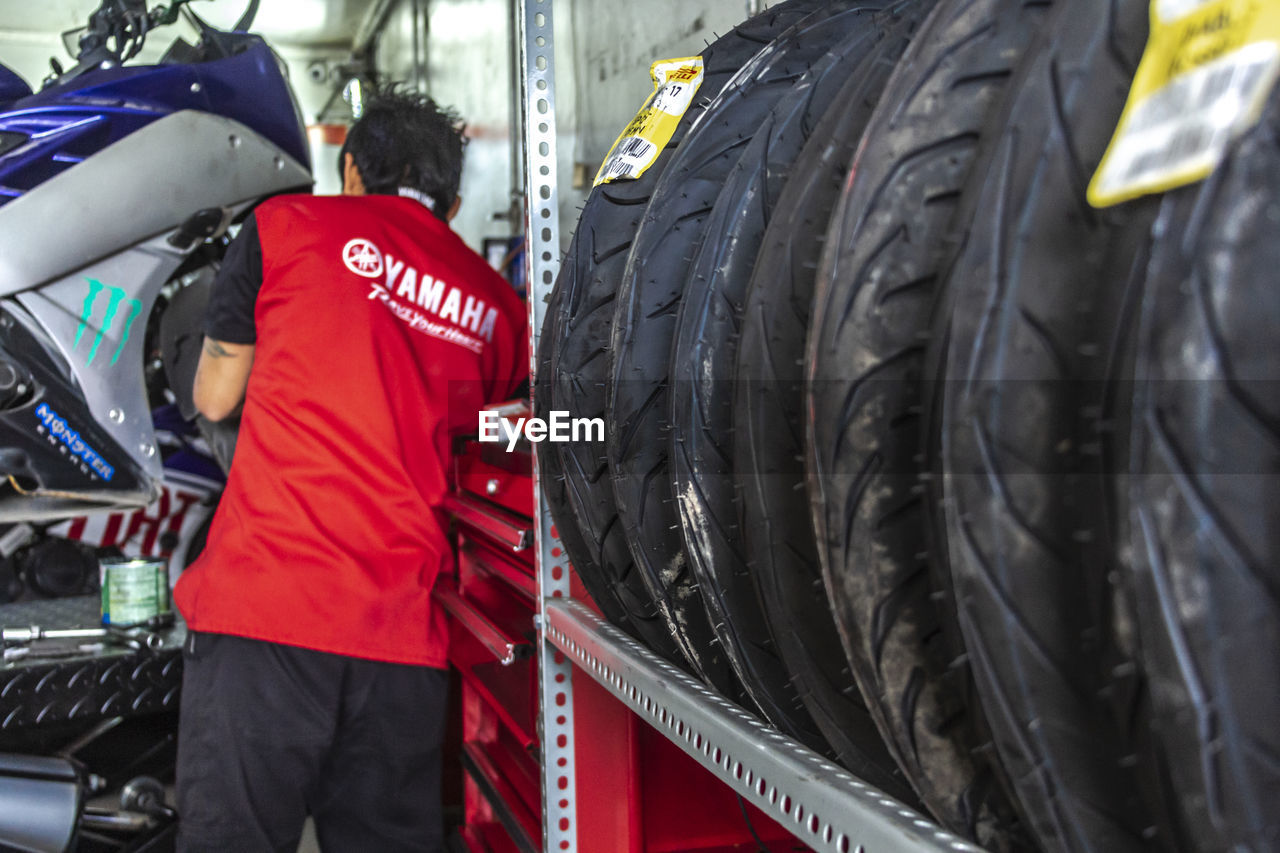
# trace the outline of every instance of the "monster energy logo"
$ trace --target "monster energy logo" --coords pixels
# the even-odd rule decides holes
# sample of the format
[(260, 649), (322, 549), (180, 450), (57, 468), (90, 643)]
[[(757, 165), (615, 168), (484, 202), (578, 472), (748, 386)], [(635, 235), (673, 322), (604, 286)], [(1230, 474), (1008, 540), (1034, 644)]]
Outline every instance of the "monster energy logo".
[(98, 297), (105, 290), (109, 294), (105, 315), (97, 329), (87, 356), (86, 365), (91, 365), (96, 357), (105, 334), (110, 329), (120, 310), (122, 304), (128, 307), (129, 312), (123, 326), (123, 333), (110, 361), (110, 365), (115, 365), (128, 340), (132, 325), (141, 311), (142, 305), (138, 299), (125, 299), (126, 292), (122, 289), (108, 286), (94, 279), (87, 279), (89, 286), (84, 302), (72, 349), (78, 349), (82, 337), (91, 320)]

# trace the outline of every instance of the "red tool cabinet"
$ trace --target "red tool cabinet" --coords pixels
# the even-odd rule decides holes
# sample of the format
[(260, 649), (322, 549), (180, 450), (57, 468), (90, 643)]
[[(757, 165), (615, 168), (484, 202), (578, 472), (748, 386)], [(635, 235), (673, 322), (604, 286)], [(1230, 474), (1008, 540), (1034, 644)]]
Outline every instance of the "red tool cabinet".
[[(532, 459), (527, 446), (508, 453), (505, 446), (460, 440), (454, 455), (455, 491), (447, 504), (457, 541), (456, 576), (440, 579), (434, 598), (450, 614), (451, 660), (460, 688), (461, 742), (458, 747), (465, 823), (459, 834), (472, 851), (533, 851), (543, 849), (542, 814), (535, 615), (537, 608), (533, 529), (534, 514)], [(753, 831), (777, 850), (797, 849), (788, 832), (750, 806), (589, 678), (572, 681), (576, 774), (577, 850), (658, 853), (665, 851), (756, 849)], [(571, 579), (572, 598), (586, 603), (588, 599), (575, 577)], [(520, 406), (506, 411), (527, 415)]]
[(461, 834), (471, 850), (526, 851), (541, 849), (541, 810), (536, 671), (532, 653), (535, 641), (536, 586), (531, 534), (533, 493), (530, 456), (527, 451), (509, 453), (495, 445), (466, 441), (458, 443), (454, 459), (455, 490), (447, 505), (455, 530), (456, 575), (440, 579), (434, 597), (450, 616), (450, 663), (459, 674), (461, 737), (458, 753), (463, 779), (464, 826)]

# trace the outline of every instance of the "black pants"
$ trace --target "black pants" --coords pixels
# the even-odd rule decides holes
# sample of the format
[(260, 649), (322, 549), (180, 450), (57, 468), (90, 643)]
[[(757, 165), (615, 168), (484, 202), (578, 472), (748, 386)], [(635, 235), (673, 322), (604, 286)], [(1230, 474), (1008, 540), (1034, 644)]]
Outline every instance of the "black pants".
[(447, 672), (443, 670), (369, 661), (225, 635), (192, 633), (186, 647), (177, 762), (178, 850), (187, 853), (295, 853), (307, 814), (313, 816), (319, 843), (326, 853), (353, 851), (441, 851), (442, 821), (440, 798), (440, 747), (446, 714)]

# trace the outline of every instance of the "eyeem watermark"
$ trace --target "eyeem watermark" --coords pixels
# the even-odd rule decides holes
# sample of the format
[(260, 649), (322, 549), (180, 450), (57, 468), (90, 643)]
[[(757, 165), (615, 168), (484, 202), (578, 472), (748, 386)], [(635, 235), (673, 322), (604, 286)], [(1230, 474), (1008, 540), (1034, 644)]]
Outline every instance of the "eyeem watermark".
[(571, 418), (568, 411), (551, 411), (549, 419), (533, 418), (515, 418), (514, 423), (492, 410), (484, 410), (479, 412), (479, 441), (485, 443), (499, 443), (506, 440), (508, 453), (512, 451), (522, 436), (532, 443), (547, 441), (555, 442), (604, 441), (604, 420), (600, 418)]

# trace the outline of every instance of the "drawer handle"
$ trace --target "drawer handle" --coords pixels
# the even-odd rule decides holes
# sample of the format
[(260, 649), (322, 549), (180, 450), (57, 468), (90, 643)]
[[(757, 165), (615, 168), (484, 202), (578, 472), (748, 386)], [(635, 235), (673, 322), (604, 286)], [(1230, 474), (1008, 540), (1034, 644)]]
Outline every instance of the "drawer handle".
[(441, 579), (437, 584), (433, 592), (434, 599), (490, 652), (504, 667), (532, 656), (533, 644), (511, 637), (473, 605), (461, 596), (454, 581)]
[(502, 511), (493, 508), (483, 507), (449, 494), (444, 498), (443, 507), (460, 522), (510, 547), (517, 552), (525, 550), (532, 546), (534, 539), (533, 530), (522, 524), (504, 517)]

